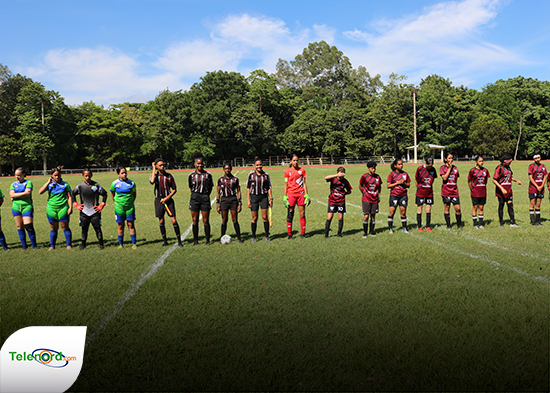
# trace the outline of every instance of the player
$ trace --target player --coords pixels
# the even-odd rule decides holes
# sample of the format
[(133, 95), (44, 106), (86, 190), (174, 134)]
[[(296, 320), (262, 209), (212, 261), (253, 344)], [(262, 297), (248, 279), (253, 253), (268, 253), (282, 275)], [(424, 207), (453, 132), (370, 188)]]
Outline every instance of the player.
[(35, 230), (33, 224), (34, 209), (33, 208), (32, 195), (33, 185), (31, 181), (25, 179), (26, 173), (23, 168), (17, 168), (15, 172), (15, 177), (16, 181), (10, 186), (10, 196), (13, 202), (12, 205), (12, 214), (14, 218), (22, 246), (22, 251), (27, 251), (27, 246), (25, 230), (27, 231), (33, 249), (37, 250), (38, 249)]
[(137, 191), (135, 183), (127, 177), (127, 170), (123, 167), (118, 167), (116, 170), (119, 178), (111, 184), (110, 190), (115, 206), (115, 216), (118, 228), (117, 233), (118, 237), (119, 249), (123, 249), (124, 229), (124, 222), (127, 222), (132, 244), (132, 249), (137, 249), (135, 222), (136, 217), (135, 210), (135, 201), (137, 197)]
[(437, 177), (437, 173), (433, 165), (435, 160), (431, 157), (427, 157), (424, 164), (417, 169), (415, 176), (415, 181), (417, 189), (416, 194), (417, 216), (418, 231), (422, 233), (423, 232), (422, 225), (422, 217), (423, 205), (426, 204), (426, 225), (425, 232), (433, 233), (431, 226), (431, 208), (434, 202), (433, 193), (433, 185), (434, 181)]
[(496, 167), (492, 182), (496, 185), (495, 191), (499, 204), (498, 211), (500, 226), (504, 226), (503, 212), (505, 203), (507, 204), (511, 227), (518, 227), (515, 220), (513, 205), (513, 201), (512, 182), (514, 181), (520, 186), (522, 182), (514, 178), (510, 165), (513, 160), (509, 154), (504, 154), (500, 159), (501, 164)]
[(406, 211), (408, 203), (407, 189), (410, 187), (411, 180), (408, 174), (403, 171), (403, 162), (401, 159), (397, 159), (392, 162), (391, 167), (392, 171), (389, 175), (387, 181), (387, 187), (391, 189), (389, 203), (389, 214), (388, 218), (389, 234), (394, 235), (393, 226), (393, 217), (398, 206), (399, 206), (402, 225), (402, 230), (404, 234), (409, 234), (407, 227), (407, 222)]
[(72, 233), (69, 224), (72, 211), (72, 198), (70, 185), (62, 180), (61, 171), (57, 168), (51, 169), (51, 175), (47, 182), (39, 190), (40, 195), (48, 191), (48, 196), (46, 214), (51, 227), (50, 236), (50, 247), (48, 251), (55, 250), (59, 227), (60, 225), (65, 235), (67, 249), (72, 249)]
[(344, 221), (344, 216), (346, 212), (345, 200), (345, 196), (351, 194), (352, 188), (349, 182), (345, 177), (345, 167), (338, 167), (336, 174), (326, 176), (325, 180), (330, 183), (330, 193), (328, 199), (328, 207), (327, 218), (325, 226), (325, 238), (329, 238), (329, 232), (332, 219), (335, 212), (338, 212), (338, 221), (339, 219), (337, 237), (341, 239)]
[[(73, 205), (80, 213), (80, 217), (79, 224), (81, 228), (81, 241), (80, 250), (86, 249), (88, 232), (90, 224), (94, 227), (100, 250), (104, 250), (104, 243), (101, 225), (101, 213), (106, 204), (107, 198), (107, 191), (98, 183), (92, 180), (93, 175), (91, 169), (85, 168), (82, 173), (84, 181), (77, 185), (72, 192), (73, 200)], [(76, 202), (76, 195), (80, 195), (81, 205)], [(102, 202), (99, 204), (99, 197), (102, 197)]]
[(256, 159), (254, 164), (255, 170), (248, 175), (247, 182), (247, 206), (251, 209), (252, 221), (251, 225), (252, 237), (252, 242), (256, 242), (256, 233), (258, 217), (258, 211), (261, 209), (262, 218), (264, 227), (265, 241), (270, 241), (269, 233), (270, 233), (268, 218), (268, 207), (273, 207), (273, 200), (272, 187), (269, 174), (263, 171), (263, 163), (261, 159)]
[(197, 169), (189, 174), (188, 182), (191, 194), (189, 209), (191, 211), (192, 221), (192, 228), (194, 241), (194, 245), (198, 245), (198, 235), (199, 229), (198, 224), (200, 213), (202, 216), (206, 240), (206, 245), (210, 245), (210, 239), (211, 231), (209, 221), (209, 216), (211, 208), (210, 195), (214, 185), (213, 184), (212, 175), (208, 172), (204, 170), (204, 159), (201, 152), (197, 152), (193, 154), (194, 166)]
[(165, 163), (161, 158), (157, 158), (152, 164), (152, 172), (149, 179), (150, 184), (154, 185), (154, 189), (155, 199), (154, 203), (155, 207), (155, 214), (159, 221), (159, 226), (163, 242), (163, 246), (168, 246), (166, 234), (164, 215), (166, 212), (170, 218), (176, 235), (178, 247), (182, 247), (183, 245), (181, 240), (179, 224), (176, 219), (176, 212), (173, 197), (177, 191), (175, 180), (173, 176), (165, 170)]
[(453, 204), (457, 224), (457, 228), (462, 228), (461, 211), (459, 193), (457, 184), (459, 176), (458, 168), (453, 164), (454, 160), (454, 155), (451, 153), (447, 153), (444, 158), (444, 163), (440, 168), (440, 175), (443, 181), (441, 193), (444, 205), (444, 215), (446, 224), (448, 229), (451, 229), (450, 209), (450, 205)]
[[(0, 244), (2, 247), (4, 251), (9, 251), (4, 233), (3, 234), (1, 223), (1, 212), (0, 215)], [(4, 201), (4, 195), (0, 188), (0, 207), (1, 207)]]
[(299, 214), (300, 216), (301, 238), (306, 238), (305, 232), (306, 228), (305, 207), (311, 203), (307, 190), (306, 179), (307, 175), (305, 169), (299, 167), (297, 154), (293, 154), (291, 160), (290, 167), (284, 172), (284, 196), (283, 198), (285, 207), (288, 209), (287, 220), (287, 229), (288, 239), (292, 239), (292, 223), (296, 204), (298, 207)]
[(487, 186), (488, 179), (490, 178), (490, 174), (488, 170), (483, 167), (484, 162), (483, 157), (478, 156), (475, 158), (476, 166), (469, 171), (468, 178), (468, 185), (471, 191), (471, 198), (473, 207), (472, 212), (473, 227), (476, 229), (484, 229), (484, 205), (486, 204)]
[(238, 178), (231, 173), (232, 169), (232, 165), (228, 163), (223, 166), (224, 175), (217, 180), (217, 194), (216, 198), (217, 208), (217, 212), (222, 214), (221, 234), (222, 238), (226, 234), (228, 218), (228, 212), (231, 211), (232, 220), (239, 243), (243, 243), (241, 238), (240, 225), (238, 221), (238, 213), (240, 213), (242, 209), (242, 200), (240, 183)]
[[(382, 180), (378, 174), (376, 174), (376, 168), (377, 164), (373, 161), (369, 161), (367, 164), (368, 172), (363, 175), (360, 179), (359, 184), (362, 194), (362, 208), (364, 217), (363, 221), (364, 239), (368, 236), (375, 237), (374, 229), (375, 227), (375, 217), (379, 210), (380, 195), (382, 183)], [(370, 224), (369, 221), (369, 215), (370, 217)]]
[(529, 210), (531, 222), (532, 225), (542, 225), (540, 221), (541, 217), (540, 210), (541, 203), (544, 197), (544, 186), (548, 177), (548, 173), (545, 165), (541, 163), (541, 158), (540, 154), (536, 154), (533, 156), (534, 162), (528, 167), (529, 182), (530, 180), (529, 189), (530, 208)]

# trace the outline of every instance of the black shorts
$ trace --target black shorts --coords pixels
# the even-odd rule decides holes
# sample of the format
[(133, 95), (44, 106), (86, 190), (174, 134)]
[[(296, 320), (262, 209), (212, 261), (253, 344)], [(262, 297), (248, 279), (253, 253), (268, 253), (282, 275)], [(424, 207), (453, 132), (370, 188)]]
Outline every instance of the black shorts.
[(454, 205), (460, 205), (460, 198), (458, 197), (447, 197), (443, 196), (442, 199), (444, 204), (447, 205), (453, 204)]
[(485, 205), (486, 203), (486, 197), (471, 197), (472, 205)]
[(529, 197), (530, 201), (532, 199), (543, 199), (544, 197), (544, 193), (529, 193)]
[(390, 196), (389, 201), (389, 206), (392, 207), (402, 206), (406, 207), (408, 204), (408, 195), (404, 195), (406, 196)]
[(269, 203), (269, 201), (268, 194), (263, 194), (257, 195), (251, 194), (250, 196), (251, 208), (252, 211), (258, 211), (260, 207), (263, 211), (264, 210), (268, 209)]
[(340, 213), (344, 214), (346, 213), (346, 209), (345, 202), (344, 204), (338, 205), (330, 205), (329, 203), (327, 213)]
[(426, 204), (427, 205), (433, 205), (434, 203), (433, 195), (432, 197), (422, 197), (416, 196), (416, 205), (418, 206)]
[(86, 215), (82, 212), (80, 212), (80, 218), (79, 225), (82, 227), (86, 227), (90, 225), (90, 223), (93, 227), (98, 228), (96, 227), (101, 227), (101, 213), (96, 213), (91, 216)]
[[(175, 205), (173, 199), (171, 198), (166, 202), (165, 202), (166, 207), (161, 203), (159, 198), (155, 198), (154, 205), (155, 203), (155, 214), (158, 219), (163, 218), (165, 213), (170, 217), (174, 217), (175, 215)], [(166, 206), (169, 210), (170, 210), (171, 214), (167, 211)]]
[(210, 198), (208, 194), (192, 193), (191, 196), (190, 201), (189, 210), (196, 212), (201, 211), (210, 211), (211, 209), (211, 205)]
[(372, 203), (363, 201), (362, 204), (363, 215), (374, 215), (378, 213), (379, 213), (379, 204), (378, 202)]
[(238, 209), (239, 203), (237, 198), (234, 194), (233, 196), (225, 197), (222, 196), (220, 199), (220, 207), (221, 211), (229, 211), (227, 210), (237, 211)]
[(508, 196), (510, 197), (497, 197), (499, 204), (501, 204), (513, 202), (513, 196)]

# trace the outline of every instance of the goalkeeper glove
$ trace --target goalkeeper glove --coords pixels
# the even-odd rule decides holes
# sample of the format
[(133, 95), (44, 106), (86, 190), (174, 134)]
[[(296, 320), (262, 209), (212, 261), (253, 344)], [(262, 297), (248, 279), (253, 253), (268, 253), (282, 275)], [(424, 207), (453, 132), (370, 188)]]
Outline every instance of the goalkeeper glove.
[(288, 196), (284, 196), (283, 199), (283, 203), (285, 207), (285, 208), (289, 208), (290, 207), (289, 205), (288, 198), (289, 200)]
[(305, 194), (305, 202), (306, 206), (309, 206), (311, 202), (311, 200), (308, 194)]

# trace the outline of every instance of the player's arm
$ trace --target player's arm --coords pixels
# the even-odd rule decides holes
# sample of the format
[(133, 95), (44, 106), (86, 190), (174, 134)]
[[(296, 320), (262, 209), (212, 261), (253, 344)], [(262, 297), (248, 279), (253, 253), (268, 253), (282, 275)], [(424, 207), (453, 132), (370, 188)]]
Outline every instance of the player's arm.
[(351, 184), (348, 181), (345, 188), (346, 192), (344, 193), (347, 195), (351, 194), (352, 190)]
[(405, 188), (409, 188), (411, 183), (411, 178), (407, 175), (406, 174), (407, 180), (403, 179), (402, 180), (402, 184)]
[(513, 177), (512, 178), (511, 180), (515, 182), (519, 185), (523, 184), (521, 182), (521, 181)]
[(303, 187), (305, 196), (306, 195), (308, 195), (308, 191), (306, 182), (306, 178), (304, 176), (303, 183)]
[(272, 207), (273, 207), (273, 199), (272, 188), (269, 188), (268, 190), (269, 206)]
[(508, 193), (505, 188), (501, 185), (500, 184), (495, 177), (494, 179), (493, 177), (493, 182), (495, 185), (495, 186), (499, 188), (503, 194), (504, 195), (506, 195)]
[(53, 182), (53, 178), (51, 176), (46, 183), (39, 189), (39, 194), (41, 195), (47, 191), (49, 185)]
[(152, 164), (152, 172), (149, 179), (150, 184), (154, 184), (155, 181), (156, 169), (154, 161)]
[(220, 201), (221, 187), (218, 183), (216, 197), (216, 208), (218, 213), (220, 213), (221, 209), (220, 205)]
[(441, 175), (442, 179), (445, 181), (447, 180), (451, 172), (452, 166), (448, 164), (446, 164), (447, 168), (445, 173)]
[(1, 207), (4, 201), (4, 197), (3, 194), (0, 198), (0, 205)]
[(72, 194), (69, 190), (69, 192), (67, 192), (68, 204), (68, 210), (67, 214), (70, 215), (72, 214), (73, 200)]
[(134, 202), (136, 201), (137, 197), (137, 189), (135, 185), (135, 183), (133, 189)]
[(13, 199), (22, 199), (30, 196), (32, 192), (32, 189), (28, 188), (26, 188), (25, 191), (18, 193), (13, 190), (10, 190), (10, 197)]
[(539, 188), (534, 179), (531, 173), (529, 173), (529, 180), (530, 184), (532, 184), (536, 189), (540, 189)]
[(337, 175), (339, 174), (333, 174), (325, 176), (325, 180), (328, 181), (329, 181), (339, 176)]
[(247, 188), (247, 204), (248, 208), (251, 208), (250, 193), (250, 188)]

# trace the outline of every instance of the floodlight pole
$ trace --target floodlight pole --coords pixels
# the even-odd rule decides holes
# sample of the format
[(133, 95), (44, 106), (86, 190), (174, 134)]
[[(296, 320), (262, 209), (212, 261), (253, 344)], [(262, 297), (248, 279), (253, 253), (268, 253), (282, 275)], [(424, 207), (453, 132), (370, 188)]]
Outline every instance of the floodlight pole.
[(416, 106), (416, 96), (417, 90), (418, 89), (414, 88), (410, 90), (413, 97), (413, 106), (414, 126), (414, 163), (418, 163), (417, 149), (418, 145), (417, 140), (417, 127)]
[[(44, 136), (45, 132), (45, 125), (44, 106), (44, 102), (45, 101), (41, 100), (41, 111), (42, 131), (42, 136)], [(45, 149), (43, 152), (43, 175), (46, 175), (47, 173), (47, 157)]]

